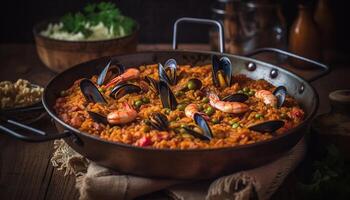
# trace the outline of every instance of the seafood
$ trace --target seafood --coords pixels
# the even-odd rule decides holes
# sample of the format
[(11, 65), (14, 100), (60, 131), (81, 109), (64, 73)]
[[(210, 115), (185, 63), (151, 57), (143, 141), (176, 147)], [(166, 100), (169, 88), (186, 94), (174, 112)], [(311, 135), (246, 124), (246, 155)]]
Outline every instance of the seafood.
[(176, 73), (177, 69), (177, 64), (175, 60), (173, 59), (168, 59), (164, 65), (164, 68), (163, 66), (160, 62), (158, 65), (158, 68), (159, 80), (161, 80), (169, 84), (170, 85), (175, 85), (177, 82), (177, 77)]
[(277, 100), (277, 105), (276, 103), (277, 108), (280, 108), (283, 104), (285, 100), (287, 92), (287, 90), (284, 86), (280, 86), (278, 87), (273, 91), (273, 95), (276, 96)]
[(118, 76), (117, 76), (114, 78), (107, 84), (106, 85), (107, 88), (113, 86), (111, 85), (116, 85), (122, 82), (139, 78), (140, 74), (140, 71), (138, 69), (134, 68), (130, 68), (125, 71), (125, 72)]
[(231, 82), (233, 73), (231, 61), (226, 57), (219, 58), (218, 56), (214, 55), (212, 58), (212, 78), (213, 84), (217, 87), (226, 87), (231, 86)]
[(125, 71), (125, 67), (122, 65), (118, 63), (116, 64), (112, 64), (112, 60), (111, 59), (103, 70), (98, 77), (97, 81), (97, 85), (100, 86), (107, 83), (110, 80), (117, 76), (121, 75)]
[[(142, 65), (139, 69), (130, 69), (123, 71), (124, 67), (117, 62), (110, 61), (101, 73), (93, 76), (89, 79), (79, 79), (58, 98), (54, 107), (57, 114), (64, 122), (84, 132), (95, 135), (107, 140), (133, 145), (152, 148), (186, 149), (201, 148), (214, 148), (229, 147), (263, 141), (284, 133), (300, 124), (304, 118), (304, 112), (295, 99), (287, 96), (287, 89), (283, 86), (276, 87), (263, 80), (255, 81), (243, 75), (233, 75), (231, 61), (224, 57), (213, 57), (213, 65), (206, 65), (195, 67), (188, 65), (177, 65), (175, 60), (169, 59), (163, 67), (158, 64)], [(132, 73), (136, 76), (128, 76)], [(106, 88), (109, 83), (110, 87)], [(288, 103), (284, 102), (288, 99)]]
[(209, 94), (210, 105), (219, 110), (223, 112), (229, 113), (240, 114), (248, 111), (249, 109), (249, 108), (246, 104), (238, 102), (231, 102), (221, 101), (217, 95), (211, 92)]
[(133, 84), (121, 84), (119, 85), (118, 85), (111, 90), (110, 96), (115, 99), (118, 99), (126, 95), (126, 94), (137, 93), (141, 92), (141, 87), (138, 86)]
[(204, 114), (206, 113), (204, 113), (199, 111), (199, 106), (196, 104), (192, 104), (194, 103), (187, 105), (184, 111), (185, 111), (185, 115), (190, 118), (194, 119), (194, 115), (197, 113), (203, 117), (203, 118), (207, 120), (210, 118)]
[(118, 110), (110, 112), (107, 116), (107, 119), (108, 123), (115, 125), (128, 123), (135, 120), (138, 115), (138, 114), (129, 104), (125, 103), (123, 109)]
[(267, 90), (260, 90), (255, 93), (255, 97), (263, 100), (263, 101), (266, 105), (270, 105), (274, 107), (277, 106), (277, 98), (271, 91)]

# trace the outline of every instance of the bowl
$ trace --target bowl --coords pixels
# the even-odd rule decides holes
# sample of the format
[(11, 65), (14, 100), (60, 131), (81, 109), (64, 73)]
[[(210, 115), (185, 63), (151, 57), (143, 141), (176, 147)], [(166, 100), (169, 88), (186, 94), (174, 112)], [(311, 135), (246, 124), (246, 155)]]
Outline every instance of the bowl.
[[(46, 112), (41, 101), (39, 101), (27, 106), (23, 106), (11, 108), (8, 108), (0, 109), (0, 121), (4, 121), (11, 120), (15, 121), (20, 122), (27, 125), (35, 122), (43, 118), (46, 114)], [(40, 86), (35, 84), (31, 84), (32, 87), (42, 87)]]
[(56, 18), (51, 20), (47, 20), (40, 22), (34, 26), (33, 31), (35, 41), (38, 55), (42, 62), (49, 68), (55, 72), (61, 72), (77, 64), (101, 57), (114, 55), (119, 54), (135, 52), (137, 47), (139, 31), (139, 26), (137, 23), (133, 33), (127, 36), (111, 39), (92, 41), (71, 41), (54, 39), (41, 35), (40, 32), (45, 29), (49, 23), (57, 23), (58, 21)]

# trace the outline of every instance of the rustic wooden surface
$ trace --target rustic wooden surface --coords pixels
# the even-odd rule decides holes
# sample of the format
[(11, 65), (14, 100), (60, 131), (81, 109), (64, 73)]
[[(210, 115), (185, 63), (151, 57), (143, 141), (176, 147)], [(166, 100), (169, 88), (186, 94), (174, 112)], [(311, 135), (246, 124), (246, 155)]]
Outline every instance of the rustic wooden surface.
[[(63, 173), (54, 169), (50, 162), (53, 146), (53, 142), (37, 143), (27, 143), (19, 141), (4, 135), (0, 134), (0, 199), (78, 199), (78, 192), (74, 186), (74, 178), (71, 176), (63, 176)], [(40, 61), (36, 53), (35, 47), (32, 44), (24, 45), (9, 44), (11, 45), (0, 45), (0, 81), (7, 80), (15, 80), (19, 78), (24, 78), (36, 83), (44, 86), (55, 74), (46, 68)], [(350, 82), (350, 66), (346, 63), (337, 63), (332, 66), (332, 72), (328, 75), (314, 82), (313, 85), (318, 91), (320, 98), (320, 106), (319, 113), (326, 112), (329, 108), (327, 96), (331, 90), (349, 88)], [(279, 199), (287, 197), (292, 200), (293, 194), (288, 193), (293, 185), (289, 179), (277, 193), (273, 199)], [(55, 130), (51, 124), (51, 120), (47, 117), (35, 125), (48, 132), (54, 132)], [(140, 45), (138, 50), (170, 49), (170, 45)], [(181, 48), (203, 50), (208, 50), (208, 45), (183, 45)], [(161, 193), (156, 193), (143, 198), (144, 199), (162, 199)]]

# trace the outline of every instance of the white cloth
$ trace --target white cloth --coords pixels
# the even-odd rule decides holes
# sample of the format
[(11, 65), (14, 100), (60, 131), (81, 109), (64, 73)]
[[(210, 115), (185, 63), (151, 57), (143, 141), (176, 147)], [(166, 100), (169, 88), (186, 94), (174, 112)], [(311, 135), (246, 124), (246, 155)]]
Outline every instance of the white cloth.
[(254, 198), (262, 199), (268, 199), (278, 188), (283, 182), (285, 178), (299, 163), (302, 160), (305, 153), (305, 142), (303, 138), (301, 141), (281, 158), (263, 166), (254, 169), (238, 172), (231, 175), (220, 177), (213, 181), (208, 181), (188, 182), (176, 180), (156, 179), (132, 176), (119, 173), (101, 166), (89, 161), (74, 151), (62, 140), (55, 141), (55, 151), (52, 160), (53, 165), (61, 170), (65, 170), (66, 174), (72, 174), (76, 175), (76, 186), (80, 193), (80, 199), (84, 200), (97, 199), (131, 199), (146, 194), (165, 189), (168, 195), (176, 199), (196, 200), (200, 199), (213, 200), (229, 199), (240, 200), (246, 200)]

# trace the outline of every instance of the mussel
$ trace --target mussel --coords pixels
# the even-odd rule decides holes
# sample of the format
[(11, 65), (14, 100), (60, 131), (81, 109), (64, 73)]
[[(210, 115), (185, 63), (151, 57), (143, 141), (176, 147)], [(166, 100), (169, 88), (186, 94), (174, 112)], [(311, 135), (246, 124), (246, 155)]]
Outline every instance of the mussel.
[(151, 90), (156, 94), (160, 93), (159, 92), (159, 85), (158, 81), (148, 76), (147, 76), (143, 79), (148, 83), (150, 90)]
[(168, 130), (169, 126), (169, 122), (167, 118), (164, 114), (158, 113), (153, 113), (149, 116), (149, 120), (144, 122), (147, 124), (147, 125), (155, 129), (160, 131), (164, 131)]
[(177, 68), (177, 63), (174, 59), (170, 59), (168, 60), (167, 60), (163, 68), (163, 66), (160, 62), (158, 65), (159, 80), (160, 80), (164, 81), (170, 85), (175, 85), (177, 82), (177, 78), (176, 74)]
[(213, 135), (209, 126), (204, 118), (200, 114), (196, 113), (194, 115), (194, 120), (195, 122), (201, 130), (201, 133), (200, 133), (193, 129), (193, 127), (189, 127), (185, 126), (184, 128), (188, 134), (189, 134), (202, 140), (209, 140), (213, 138)]
[(286, 87), (282, 86), (280, 86), (276, 88), (273, 92), (274, 96), (275, 95), (277, 99), (277, 108), (280, 108), (283, 104), (285, 100), (287, 92), (287, 91)]
[(230, 59), (226, 57), (221, 57), (219, 60), (219, 57), (215, 55), (212, 58), (212, 78), (213, 84), (217, 87), (226, 87), (231, 86), (232, 74), (233, 74), (232, 65)]
[(228, 95), (222, 98), (221, 100), (223, 101), (236, 102), (240, 102), (242, 103), (246, 101), (247, 99), (248, 101), (249, 96), (245, 94), (235, 93), (237, 94), (234, 94)]
[(110, 60), (106, 66), (99, 75), (97, 81), (97, 85), (101, 86), (102, 85), (107, 83), (107, 81), (111, 80), (115, 77), (123, 73), (124, 73), (125, 69), (126, 68), (122, 65), (118, 63), (116, 64), (112, 64), (112, 60)]
[(284, 121), (280, 120), (270, 120), (261, 123), (252, 125), (248, 127), (251, 130), (264, 133), (267, 132), (271, 133), (274, 132), (285, 125)]
[(84, 79), (80, 81), (80, 87), (81, 91), (85, 98), (88, 102), (99, 103), (106, 103), (106, 101), (102, 94), (100, 93), (98, 89), (92, 81), (88, 79)]
[(175, 110), (178, 104), (174, 94), (173, 93), (167, 83), (162, 80), (160, 82), (159, 80), (158, 88), (159, 94), (163, 107), (164, 108), (168, 108), (172, 110)]
[(107, 117), (95, 112), (91, 111), (87, 111), (89, 115), (95, 122), (100, 123), (107, 125), (108, 124)]
[(111, 90), (110, 97), (115, 98), (113, 99), (118, 99), (126, 95), (127, 94), (133, 93), (137, 93), (141, 92), (141, 88), (139, 86), (132, 84), (120, 84), (116, 86)]

